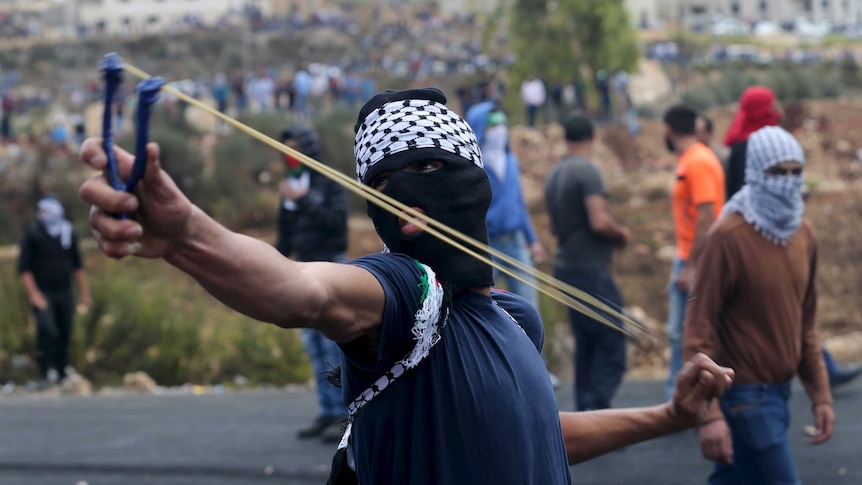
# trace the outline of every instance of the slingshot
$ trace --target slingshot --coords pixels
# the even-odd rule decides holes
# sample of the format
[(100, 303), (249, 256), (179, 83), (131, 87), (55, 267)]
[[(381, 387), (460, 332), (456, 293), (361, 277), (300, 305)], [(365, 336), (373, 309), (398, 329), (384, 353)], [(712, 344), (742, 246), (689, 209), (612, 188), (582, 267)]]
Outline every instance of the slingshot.
[[(121, 57), (115, 53), (109, 53), (103, 59), (101, 65), (105, 87), (104, 96), (104, 109), (102, 123), (102, 132), (103, 148), (108, 159), (107, 168), (109, 183), (117, 190), (132, 192), (144, 173), (147, 159), (146, 149), (149, 133), (149, 123), (152, 105), (158, 101), (160, 89), (166, 84), (162, 78), (152, 77), (143, 80), (137, 86), (137, 107), (135, 113), (135, 160), (132, 170), (124, 182), (120, 177), (113, 142), (113, 109), (115, 96), (123, 81), (124, 67)], [(118, 214), (117, 218), (124, 219), (125, 214)]]

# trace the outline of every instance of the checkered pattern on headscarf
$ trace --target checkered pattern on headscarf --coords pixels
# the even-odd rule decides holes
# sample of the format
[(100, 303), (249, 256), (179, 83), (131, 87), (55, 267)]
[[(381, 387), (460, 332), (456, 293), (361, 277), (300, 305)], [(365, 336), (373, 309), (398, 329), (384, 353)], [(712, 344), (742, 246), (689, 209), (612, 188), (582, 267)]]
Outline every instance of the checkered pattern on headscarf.
[(483, 167), (482, 156), (474, 133), (465, 120), (442, 104), (424, 99), (414, 99), (388, 103), (370, 113), (365, 119), (357, 131), (355, 141), (356, 174), (359, 180), (363, 181), (366, 174), (371, 167), (388, 156), (414, 149), (431, 148), (441, 149), (472, 162), (479, 167)]
[(783, 183), (788, 186), (796, 181), (795, 177), (768, 177), (764, 175), (764, 171), (783, 162), (797, 162), (805, 165), (805, 157), (803, 149), (794, 136), (782, 128), (775, 126), (769, 126), (754, 132), (750, 137), (747, 145), (745, 178), (747, 183)]
[(746, 154), (745, 186), (732, 197), (723, 208), (722, 217), (735, 213), (741, 214), (747, 222), (771, 242), (784, 246), (788, 244), (800, 225), (804, 214), (804, 203), (802, 198), (803, 174), (772, 175), (765, 173), (768, 169), (785, 162), (797, 162), (804, 165), (805, 161), (804, 150), (792, 134), (777, 126), (767, 126), (755, 132), (749, 137)]

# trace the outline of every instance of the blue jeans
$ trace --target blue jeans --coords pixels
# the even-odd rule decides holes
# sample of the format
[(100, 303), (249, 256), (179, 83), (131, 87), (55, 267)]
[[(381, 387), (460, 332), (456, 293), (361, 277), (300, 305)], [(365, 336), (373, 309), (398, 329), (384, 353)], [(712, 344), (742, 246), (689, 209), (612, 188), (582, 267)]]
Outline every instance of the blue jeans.
[[(623, 333), (607, 326), (577, 311), (569, 309), (570, 324), (575, 341), (575, 355), (574, 360), (575, 382), (574, 388), (576, 409), (582, 411), (611, 408), (611, 401), (621, 384), (626, 368), (626, 341)], [(621, 309), (623, 304), (621, 294), (608, 269), (597, 269), (574, 272), (555, 269), (555, 277), (602, 300), (616, 309)]]
[[(531, 267), (533, 266), (531, 255), (523, 232), (519, 232), (488, 237), (491, 247)], [(495, 284), (499, 284), (501, 278), (506, 279), (506, 288), (511, 292), (520, 295), (532, 303), (534, 307), (538, 310), (538, 296), (535, 288), (512, 277), (503, 273), (495, 267), (493, 273)], [(535, 284), (535, 278), (508, 265), (502, 265), (512, 270), (522, 278)], [(497, 257), (493, 257), (494, 263), (503, 264)]]
[(787, 404), (791, 393), (790, 382), (781, 384), (749, 384), (735, 385), (720, 398), (720, 406), (730, 429), (733, 442), (733, 466), (716, 464), (709, 478), (708, 485), (802, 485), (797, 475), (787, 434), (790, 418)]
[(681, 343), (683, 326), (685, 318), (685, 311), (688, 298), (688, 292), (679, 290), (676, 285), (679, 276), (685, 266), (685, 262), (678, 257), (674, 259), (670, 280), (668, 285), (669, 303), (667, 327), (670, 351), (669, 376), (666, 385), (666, 398), (669, 399), (673, 396), (677, 374), (682, 366), (682, 347)]
[(318, 402), (323, 416), (337, 416), (346, 415), (347, 411), (341, 390), (327, 381), (327, 371), (342, 364), (342, 358), (340, 349), (336, 343), (328, 339), (319, 332), (312, 329), (301, 329), (303, 343), (307, 352), (315, 377)]

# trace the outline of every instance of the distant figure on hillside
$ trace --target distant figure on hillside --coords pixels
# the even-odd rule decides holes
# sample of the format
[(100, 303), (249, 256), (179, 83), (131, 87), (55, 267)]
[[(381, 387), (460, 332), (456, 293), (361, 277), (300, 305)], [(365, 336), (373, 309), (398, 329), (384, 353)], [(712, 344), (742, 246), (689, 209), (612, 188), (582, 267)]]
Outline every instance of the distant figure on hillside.
[(598, 93), (600, 102), (599, 107), (598, 120), (600, 124), (608, 124), (613, 122), (613, 110), (611, 94), (611, 82), (608, 73), (603, 70), (599, 70), (595, 76), (595, 86)]
[[(600, 171), (592, 161), (595, 130), (592, 121), (584, 115), (576, 114), (568, 117), (563, 124), (567, 149), (566, 153), (549, 175), (545, 187), (545, 199), (553, 233), (558, 238), (559, 246), (554, 262), (554, 275), (559, 279), (596, 297), (617, 308), (622, 308), (623, 302), (619, 289), (613, 279), (610, 266), (614, 250), (625, 247), (630, 239), (629, 229), (616, 222), (607, 211), (607, 195)], [(574, 310), (569, 310), (569, 320), (575, 340), (575, 402), (577, 411), (609, 408), (626, 370), (626, 342), (624, 334)]]
[(21, 241), (18, 263), (18, 271), (35, 317), (37, 329), (36, 359), (39, 369), (40, 387), (65, 379), (68, 356), (68, 347), (72, 333), (73, 319), (76, 307), (72, 286), (73, 277), (78, 287), (78, 309), (85, 312), (91, 305), (91, 297), (77, 242), (77, 237), (71, 223), (65, 217), (63, 206), (57, 198), (44, 197), (37, 204), (37, 221), (28, 228)]
[(0, 102), (0, 108), (2, 108), (2, 114), (0, 114), (0, 138), (4, 141), (10, 141), (12, 138), (12, 131), (11, 122), (14, 106), (13, 100), (10, 92), (6, 91), (2, 97), (2, 102)]
[(211, 92), (219, 112), (224, 114), (227, 109), (231, 88), (224, 73), (217, 73), (215, 76)]
[(520, 91), (522, 101), (526, 110), (527, 124), (530, 128), (535, 126), (536, 115), (540, 108), (544, 106), (547, 102), (547, 92), (544, 82), (536, 76), (532, 75), (522, 83)]
[(254, 101), (260, 113), (269, 112), (274, 99), (275, 84), (269, 74), (266, 70), (261, 70), (258, 76), (249, 83), (248, 89), (249, 95)]
[[(348, 204), (346, 191), (338, 184), (325, 176), (308, 168), (290, 155), (284, 155), (287, 175), (280, 185), (281, 205), (278, 218), (278, 236), (276, 247), (282, 255), (302, 262), (329, 261), (342, 263), (346, 261)], [(315, 329), (305, 328), (300, 331), (314, 373), (320, 414), (308, 428), (299, 431), (298, 437), (302, 439), (319, 438), (328, 443), (337, 443), (342, 437), (341, 425), (347, 417), (347, 410), (340, 390), (327, 381), (327, 371), (341, 365), (342, 359), (338, 345)], [(283, 131), (281, 141), (286, 145), (318, 161), (322, 152), (318, 135), (312, 128), (296, 126)]]
[(234, 99), (234, 103), (237, 117), (243, 117), (246, 111), (248, 102), (246, 91), (245, 75), (241, 70), (237, 70), (231, 83), (231, 88)]

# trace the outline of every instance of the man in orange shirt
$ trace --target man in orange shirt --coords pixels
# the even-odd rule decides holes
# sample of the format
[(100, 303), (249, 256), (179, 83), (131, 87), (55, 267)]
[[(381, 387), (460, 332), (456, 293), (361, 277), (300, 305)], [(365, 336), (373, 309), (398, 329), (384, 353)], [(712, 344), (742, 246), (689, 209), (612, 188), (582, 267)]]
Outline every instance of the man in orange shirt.
[(668, 289), (669, 296), (668, 331), (670, 350), (669, 375), (666, 388), (666, 396), (672, 396), (676, 377), (682, 365), (681, 338), (687, 300), (697, 257), (708, 229), (721, 212), (724, 200), (724, 175), (722, 166), (712, 150), (699, 141), (696, 135), (697, 112), (685, 105), (677, 105), (669, 109), (664, 115), (665, 139), (668, 148), (679, 157), (675, 174), (676, 178), (672, 194), (672, 204), (677, 251), (672, 268)]

